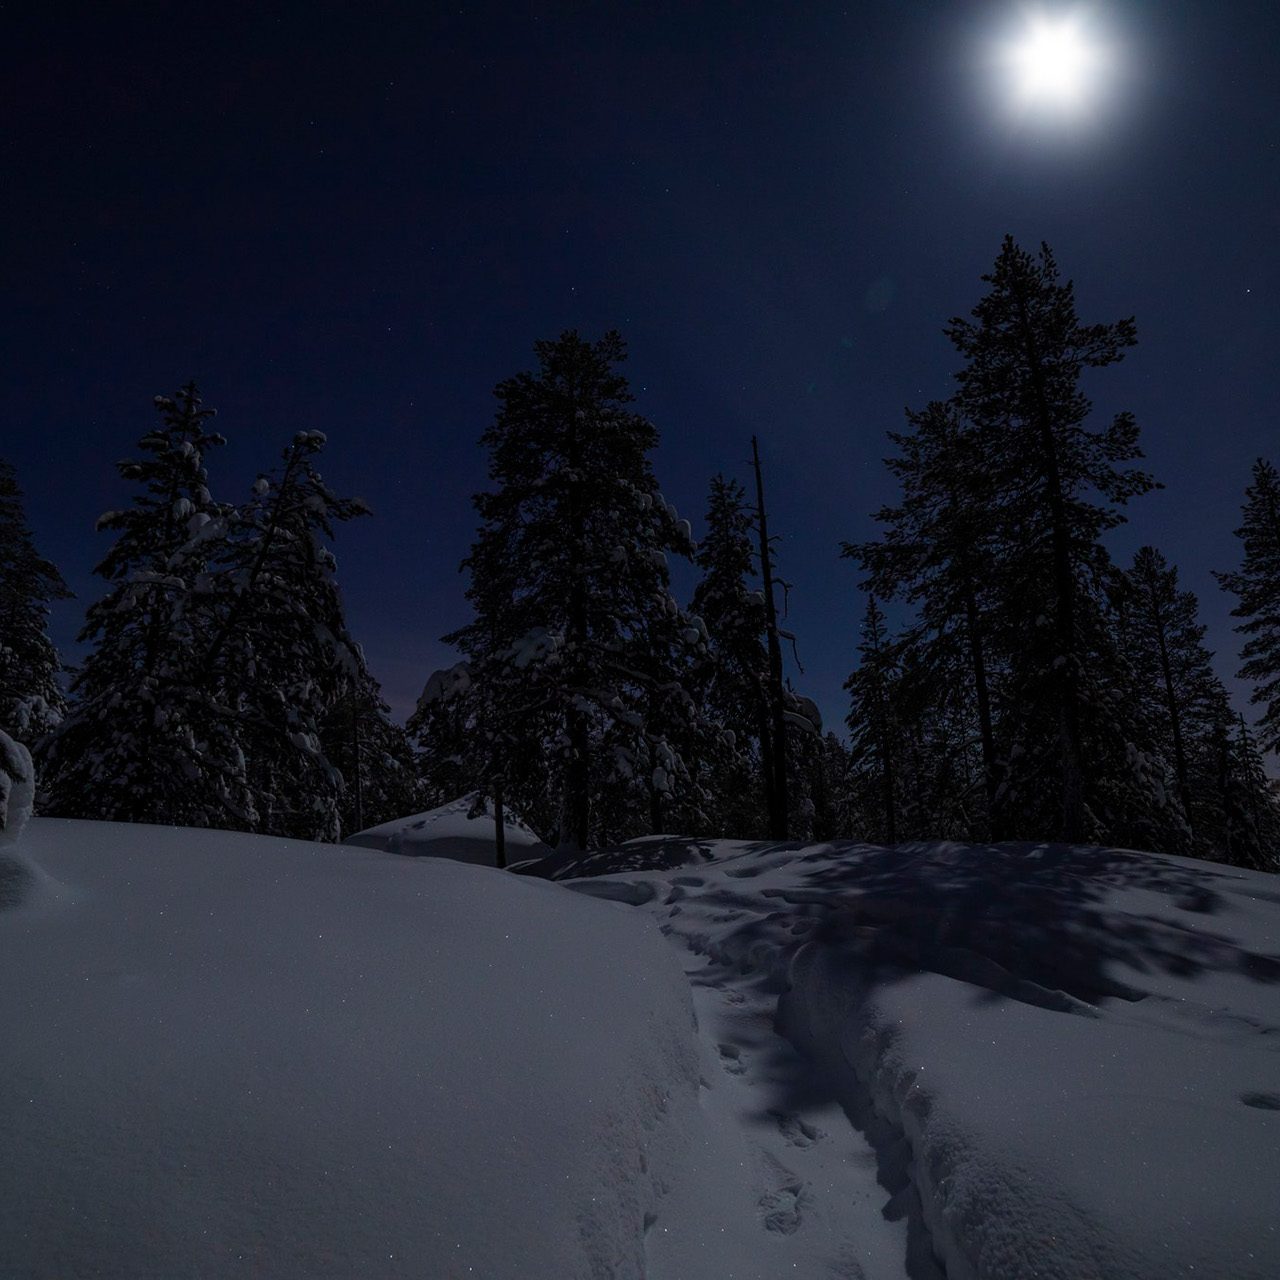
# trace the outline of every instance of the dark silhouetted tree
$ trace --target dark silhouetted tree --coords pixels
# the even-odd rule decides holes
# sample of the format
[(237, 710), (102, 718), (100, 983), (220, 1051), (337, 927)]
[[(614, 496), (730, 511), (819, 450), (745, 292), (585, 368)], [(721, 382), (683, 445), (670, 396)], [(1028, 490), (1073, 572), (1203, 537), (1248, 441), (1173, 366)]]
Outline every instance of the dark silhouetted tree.
[[(1021, 717), (1016, 767), (1022, 775), (1008, 780), (1023, 802), (1033, 805), (1020, 822), (1071, 840), (1099, 836), (1116, 817), (1098, 749), (1117, 737), (1105, 713), (1115, 705), (1090, 687), (1095, 680), (1105, 682), (1105, 596), (1111, 569), (1100, 537), (1124, 519), (1117, 508), (1155, 485), (1148, 474), (1125, 465), (1141, 456), (1133, 415), (1124, 412), (1099, 431), (1086, 426), (1092, 406), (1079, 387), (1083, 371), (1115, 364), (1136, 340), (1133, 320), (1084, 326), (1077, 318), (1073, 286), (1062, 280), (1047, 245), (1036, 256), (1023, 251), (1007, 236), (993, 271), (984, 278), (990, 288), (968, 319), (954, 318), (946, 332), (966, 362), (958, 377), (957, 408), (981, 435), (982, 462), (999, 498), (992, 514), (1000, 523), (1002, 609), (1011, 631), (1010, 715)], [(1049, 772), (1057, 774), (1057, 802), (1050, 813), (1034, 812)], [(1039, 722), (1047, 715), (1053, 728), (1047, 741)]]
[(62, 720), (67, 705), (58, 679), (62, 666), (57, 652), (48, 635), (48, 622), (51, 603), (71, 595), (58, 569), (37, 551), (25, 516), (22, 494), (11, 466), (0, 460), (0, 728), (29, 749)]
[(1244, 547), (1240, 569), (1216, 575), (1224, 588), (1238, 597), (1233, 616), (1241, 620), (1236, 629), (1244, 638), (1240, 676), (1256, 685), (1250, 699), (1263, 709), (1258, 731), (1264, 750), (1280, 754), (1280, 475), (1270, 462), (1258, 458), (1253, 467), (1252, 482), (1247, 489), (1241, 525), (1236, 532)]
[[(668, 554), (690, 557), (694, 550), (689, 527), (659, 493), (649, 458), (658, 438), (654, 426), (629, 408), (633, 398), (618, 367), (626, 352), (616, 332), (593, 344), (568, 331), (556, 340), (536, 343), (538, 367), (498, 384), (499, 414), (482, 439), (489, 453), (492, 491), (476, 496), (482, 525), (466, 562), (476, 620), (447, 638), (462, 647), (477, 686), (495, 690), (517, 682), (521, 691), (518, 707), (491, 702), (501, 716), (499, 734), (517, 761), (535, 760), (558, 804), (561, 846), (585, 848), (601, 836), (627, 835), (623, 822), (645, 830), (655, 803), (668, 804), (690, 785), (690, 761), (680, 743), (699, 713), (684, 682), (691, 656), (704, 646), (704, 633), (677, 604), (670, 591)], [(629, 812), (622, 818), (606, 797), (621, 792), (628, 797)], [(499, 669), (522, 673), (516, 682)]]

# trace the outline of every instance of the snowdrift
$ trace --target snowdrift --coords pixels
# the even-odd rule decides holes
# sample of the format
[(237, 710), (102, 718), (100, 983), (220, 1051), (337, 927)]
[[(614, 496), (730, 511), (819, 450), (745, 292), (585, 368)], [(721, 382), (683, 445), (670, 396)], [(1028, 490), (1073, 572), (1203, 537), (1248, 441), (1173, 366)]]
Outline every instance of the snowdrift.
[(644, 916), (540, 883), (455, 863), (208, 831), (33, 819), (18, 845), (0, 854), (0, 1275), (7, 1277), (353, 1276), (638, 1277), (644, 1274), (645, 1231), (700, 1133), (697, 1058), (688, 988), (675, 956)]
[[(778, 1028), (801, 1050), (879, 1152), (879, 1176), (894, 1212), (908, 1214), (917, 1249), (944, 1261), (948, 1280), (1170, 1280), (1274, 1280), (1280, 1270), (1280, 884), (1274, 876), (1186, 859), (1115, 850), (1053, 846), (802, 846), (722, 842), (712, 853), (690, 841), (690, 866), (576, 881), (583, 892), (637, 905), (701, 963), (686, 965), (703, 988), (773, 991)], [(617, 870), (634, 867), (634, 848), (616, 854)], [(607, 872), (610, 855), (600, 854), (592, 866)]]
[[(445, 858), (466, 863), (488, 866), (495, 865), (495, 846), (496, 822), (489, 813), (469, 816), (474, 796), (466, 796), (431, 811), (390, 821), (354, 834), (345, 840), (346, 844), (409, 856)], [(535, 834), (508, 814), (504, 821), (505, 849), (508, 865), (549, 855), (551, 851)]]

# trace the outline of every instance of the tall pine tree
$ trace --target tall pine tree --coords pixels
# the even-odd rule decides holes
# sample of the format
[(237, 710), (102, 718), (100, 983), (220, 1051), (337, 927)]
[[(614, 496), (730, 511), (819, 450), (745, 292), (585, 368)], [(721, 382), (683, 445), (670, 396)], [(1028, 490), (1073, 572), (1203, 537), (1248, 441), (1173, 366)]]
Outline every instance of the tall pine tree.
[[(653, 811), (690, 788), (689, 743), (699, 714), (687, 687), (688, 662), (704, 644), (704, 633), (677, 604), (670, 591), (668, 555), (692, 556), (691, 531), (659, 493), (649, 458), (658, 438), (653, 425), (630, 409), (633, 397), (618, 367), (626, 352), (616, 332), (592, 344), (573, 331), (535, 345), (539, 368), (506, 380), (497, 387), (499, 414), (481, 439), (489, 453), (492, 490), (475, 498), (482, 525), (467, 561), (475, 621), (447, 638), (461, 647), (474, 673), (483, 672), (488, 688), (517, 687), (520, 707), (500, 708), (501, 724), (492, 731), (515, 745), (514, 759), (537, 760), (560, 813), (559, 840), (563, 846), (585, 848), (604, 835), (614, 838), (651, 826)], [(621, 792), (630, 808), (624, 818), (603, 797)], [(542, 753), (528, 738), (541, 736)]]
[(107, 595), (90, 606), (80, 640), (94, 645), (72, 683), (73, 708), (43, 749), (51, 813), (66, 816), (201, 826), (249, 826), (253, 816), (234, 724), (206, 709), (202, 660), (212, 622), (206, 606), (210, 599), (201, 589), (228, 513), (210, 497), (203, 454), (224, 440), (205, 428), (214, 411), (204, 407), (193, 384), (171, 397), (156, 397), (161, 423), (139, 440), (141, 456), (117, 463), (121, 476), (141, 486), (129, 509), (106, 512), (97, 527), (116, 534), (115, 543), (95, 571), (109, 582)]
[(762, 593), (753, 581), (752, 517), (741, 485), (719, 474), (711, 480), (704, 535), (698, 545), (697, 562), (702, 574), (693, 594), (692, 611), (707, 626), (708, 650), (697, 677), (699, 699), (711, 718), (721, 726), (723, 747), (713, 787), (718, 798), (715, 833), (743, 838), (764, 834), (769, 804), (760, 805), (772, 790), (770, 709), (767, 695), (768, 661), (764, 645), (765, 611)]
[(1255, 463), (1242, 514), (1242, 522), (1235, 535), (1242, 541), (1243, 555), (1240, 569), (1216, 575), (1224, 588), (1238, 597), (1233, 616), (1241, 620), (1235, 629), (1246, 638), (1241, 651), (1241, 677), (1254, 683), (1251, 701), (1262, 708), (1260, 736), (1263, 749), (1280, 754), (1280, 474), (1271, 462), (1259, 458)]
[[(1020, 821), (1066, 839), (1099, 838), (1110, 826), (1128, 821), (1115, 807), (1138, 796), (1145, 784), (1135, 772), (1120, 795), (1110, 784), (1109, 749), (1118, 735), (1107, 713), (1117, 705), (1102, 692), (1112, 651), (1107, 638), (1106, 591), (1112, 571), (1100, 537), (1123, 520), (1119, 507), (1155, 485), (1145, 472), (1125, 465), (1141, 456), (1133, 415), (1122, 413), (1101, 430), (1088, 427), (1091, 404), (1079, 387), (1083, 371), (1115, 364), (1136, 340), (1133, 319), (1085, 326), (1078, 320), (1072, 284), (1062, 281), (1049, 247), (1032, 256), (1007, 237), (992, 272), (983, 278), (991, 288), (968, 319), (954, 318), (946, 332), (966, 362), (958, 377), (957, 407), (981, 434), (982, 461), (999, 497), (991, 516), (1000, 521), (1003, 608), (1017, 636), (1010, 653), (1016, 660), (1011, 688), (1020, 774), (1008, 779), (1027, 808)], [(1040, 806), (1049, 773), (1057, 776), (1056, 803)], [(1133, 774), (1133, 760), (1119, 762)]]
[(345, 780), (325, 752), (322, 727), (364, 677), (363, 660), (347, 628), (330, 543), (337, 523), (368, 513), (362, 501), (339, 497), (325, 484), (314, 463), (327, 441), (320, 431), (301, 431), (283, 452), (280, 470), (257, 478), (248, 501), (239, 508), (210, 588), (216, 619), (200, 655), (201, 686), (228, 724), (234, 725), (245, 758), (256, 814), (254, 828), (270, 834), (320, 840), (338, 839)]
[(63, 719), (66, 703), (58, 678), (62, 668), (58, 653), (49, 638), (47, 628), (51, 603), (71, 595), (58, 569), (37, 551), (25, 515), (22, 496), (12, 466), (0, 459), (0, 728), (29, 749)]

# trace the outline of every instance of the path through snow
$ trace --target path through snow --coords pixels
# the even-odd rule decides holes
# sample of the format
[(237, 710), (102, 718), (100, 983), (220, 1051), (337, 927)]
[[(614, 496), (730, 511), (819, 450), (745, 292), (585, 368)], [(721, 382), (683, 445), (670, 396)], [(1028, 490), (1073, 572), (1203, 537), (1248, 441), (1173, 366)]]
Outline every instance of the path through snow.
[[(703, 1082), (701, 1104), (720, 1145), (695, 1156), (690, 1186), (675, 1188), (650, 1227), (646, 1245), (650, 1280), (685, 1280), (692, 1274), (767, 1280), (789, 1275), (835, 1280), (943, 1280), (924, 1231), (919, 1200), (907, 1174), (908, 1149), (874, 1114), (866, 1100), (801, 1056), (776, 1028), (780, 965), (811, 927), (790, 905), (780, 913), (755, 893), (734, 892), (719, 875), (714, 882), (693, 871), (669, 875), (570, 881), (580, 892), (630, 903), (651, 913), (682, 959), (690, 983), (701, 1043)], [(725, 1178), (725, 1169), (744, 1165), (737, 1177)]]

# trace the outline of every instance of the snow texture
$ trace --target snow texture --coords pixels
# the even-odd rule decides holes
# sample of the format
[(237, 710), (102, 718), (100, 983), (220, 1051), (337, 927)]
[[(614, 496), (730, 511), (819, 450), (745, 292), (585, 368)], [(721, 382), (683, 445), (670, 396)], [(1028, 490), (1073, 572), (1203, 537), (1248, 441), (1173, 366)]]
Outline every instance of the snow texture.
[(550, 854), (544, 874), (597, 873), (554, 884), (439, 859), (208, 831), (34, 819), (0, 861), (0, 1021), (22, 1034), (0, 1037), (0, 1276), (13, 1277), (284, 1275), (686, 1280), (1028, 1280), (1263, 1280), (1280, 1274), (1275, 1205), (1280, 1202), (1280, 887), (1273, 876), (1179, 858), (1064, 846), (797, 845), (656, 837), (574, 861)]
[(9, 862), (16, 891), (0, 899), (0, 1081), (0, 1274), (8, 1280), (213, 1276), (576, 1278), (645, 1276), (646, 1230), (672, 1196), (695, 1195), (682, 1181), (693, 1147), (707, 1141), (688, 987), (674, 956), (647, 918), (543, 883), (442, 860), (409, 860), (364, 850), (209, 831), (35, 818)]
[[(496, 825), (492, 813), (484, 812), (472, 816), (475, 799), (474, 793), (428, 812), (390, 821), (351, 835), (344, 843), (408, 856), (444, 858), (486, 866), (494, 866)], [(535, 834), (508, 813), (504, 815), (505, 853), (509, 864), (544, 857), (552, 852)]]
[(31, 755), (25, 746), (0, 729), (0, 844), (15, 843), (31, 815), (34, 801), (34, 769)]
[[(835, 1097), (875, 1151), (886, 1212), (905, 1219), (910, 1274), (964, 1280), (1168, 1280), (1173, 1277), (1261, 1280), (1280, 1274), (1280, 884), (1275, 876), (1192, 860), (1116, 850), (1054, 846), (798, 846), (685, 841), (694, 867), (570, 882), (585, 892), (629, 902), (654, 915), (683, 952), (695, 988), (749, 1005), (751, 992), (769, 992), (768, 1022), (804, 1055), (811, 1074), (792, 1075), (785, 1093), (810, 1100)], [(758, 1054), (729, 1029), (721, 1052), (728, 1071), (757, 1073), (760, 1088), (777, 1088), (777, 1046), (757, 1027)], [(780, 1195), (768, 1209), (775, 1230), (786, 1230), (804, 1204)], [(783, 1106), (786, 1126), (803, 1137), (815, 1115)], [(654, 852), (671, 869), (679, 842), (667, 837)], [(635, 844), (615, 854), (619, 870), (636, 866)], [(596, 854), (590, 870), (607, 871), (610, 854)], [(806, 1185), (812, 1202), (824, 1200), (817, 1180)]]

